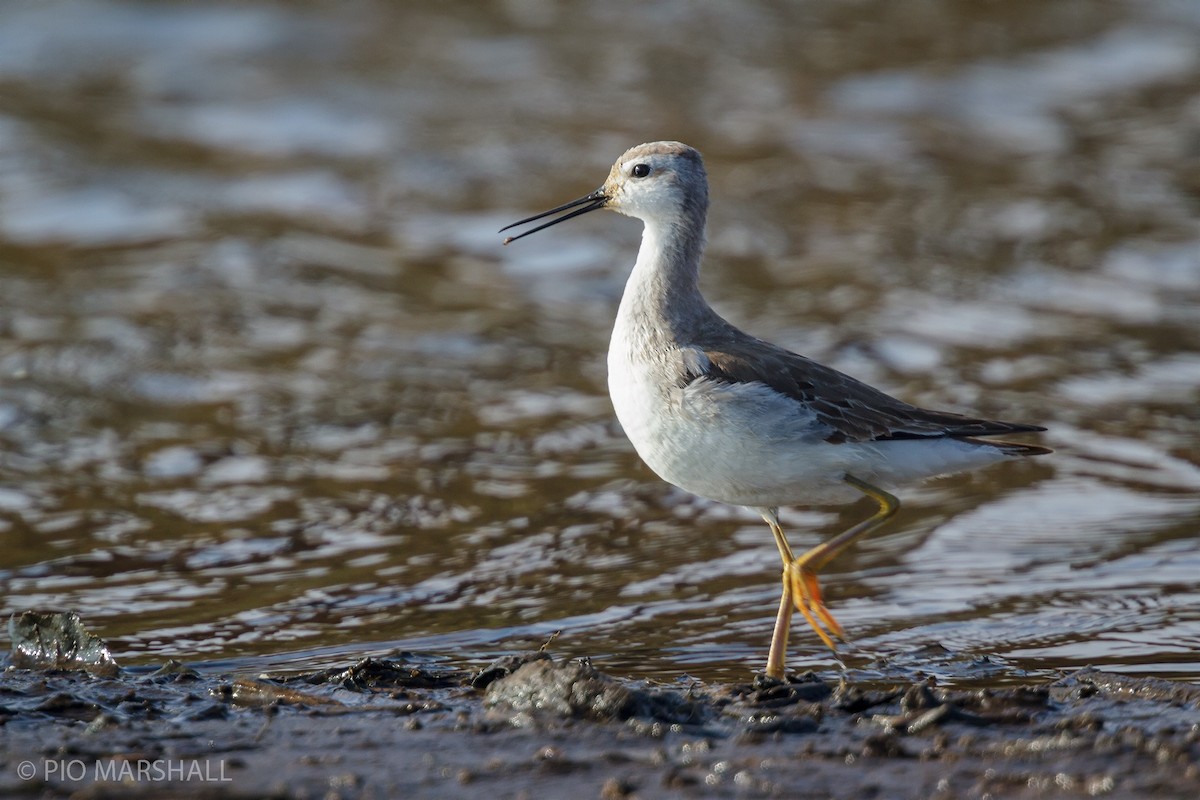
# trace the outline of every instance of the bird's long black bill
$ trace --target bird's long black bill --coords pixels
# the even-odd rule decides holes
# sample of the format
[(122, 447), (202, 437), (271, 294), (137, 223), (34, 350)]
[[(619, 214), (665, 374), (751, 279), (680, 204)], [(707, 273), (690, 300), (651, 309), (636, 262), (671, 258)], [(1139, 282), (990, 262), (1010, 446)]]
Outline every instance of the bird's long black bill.
[(504, 245), (556, 224), (604, 207), (608, 200), (602, 189), (581, 198), (572, 201), (550, 210), (518, 221), (502, 228), (500, 232), (562, 212), (572, 209), (576, 210), (517, 235), (508, 237), (503, 240)]

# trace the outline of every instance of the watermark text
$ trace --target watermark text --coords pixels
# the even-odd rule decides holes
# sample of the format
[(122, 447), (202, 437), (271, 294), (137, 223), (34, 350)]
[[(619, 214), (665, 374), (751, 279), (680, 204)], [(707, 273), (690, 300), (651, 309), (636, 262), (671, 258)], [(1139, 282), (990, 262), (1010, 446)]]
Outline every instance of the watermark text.
[(221, 759), (102, 759), (94, 761), (79, 759), (43, 759), (22, 761), (17, 766), (17, 777), (27, 781), (37, 779), (49, 782), (109, 782), (132, 783), (183, 782), (231, 782), (232, 778), (227, 775), (225, 761)]

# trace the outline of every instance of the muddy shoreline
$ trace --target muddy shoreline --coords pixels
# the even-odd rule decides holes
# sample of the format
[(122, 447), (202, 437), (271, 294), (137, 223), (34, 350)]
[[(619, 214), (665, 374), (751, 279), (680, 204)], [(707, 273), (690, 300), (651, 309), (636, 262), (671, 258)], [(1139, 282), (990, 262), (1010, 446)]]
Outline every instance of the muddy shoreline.
[(672, 797), (1190, 797), (1200, 783), (1200, 686), (1081, 669), (1051, 681), (986, 689), (945, 688), (931, 678), (890, 684), (859, 684), (806, 674), (781, 682), (657, 685), (620, 679), (589, 663), (537, 651), (502, 659), (479, 671), (460, 670), (411, 654), (316, 672), (248, 677), (204, 674), (172, 661), (153, 673), (95, 676), (83, 671), (7, 669), (0, 676), (0, 795), (7, 797)]

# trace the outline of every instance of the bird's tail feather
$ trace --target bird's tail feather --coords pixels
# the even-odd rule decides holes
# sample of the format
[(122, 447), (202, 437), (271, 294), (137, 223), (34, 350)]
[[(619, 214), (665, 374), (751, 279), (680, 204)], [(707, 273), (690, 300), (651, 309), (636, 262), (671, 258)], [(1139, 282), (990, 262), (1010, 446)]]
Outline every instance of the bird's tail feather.
[(987, 439), (972, 437), (963, 437), (963, 440), (974, 444), (996, 448), (1008, 455), (1016, 457), (1023, 456), (1034, 456), (1050, 454), (1054, 450), (1042, 446), (1001, 440)]

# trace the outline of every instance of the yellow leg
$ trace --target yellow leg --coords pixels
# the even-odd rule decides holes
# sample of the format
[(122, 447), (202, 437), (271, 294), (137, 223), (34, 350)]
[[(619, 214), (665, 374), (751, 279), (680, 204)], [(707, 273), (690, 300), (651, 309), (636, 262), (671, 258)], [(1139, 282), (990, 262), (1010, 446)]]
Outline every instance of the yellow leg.
[(786, 672), (785, 665), (787, 644), (789, 636), (790, 624), (794, 606), (790, 591), (790, 583), (785, 579), (778, 613), (774, 628), (766, 669), (767, 677), (779, 680), (784, 680)]
[(844, 630), (823, 604), (818, 577), (818, 572), (844, 550), (861, 537), (875, 530), (895, 514), (899, 508), (899, 501), (891, 494), (851, 475), (846, 475), (844, 480), (876, 501), (880, 507), (874, 515), (835, 537), (811, 549), (798, 558), (794, 557), (778, 521), (776, 509), (768, 509), (764, 516), (774, 535), (784, 566), (783, 579), (784, 587), (768, 659), (767, 676), (782, 679), (785, 673), (785, 653), (792, 606), (799, 610), (825, 645), (836, 654), (837, 650), (831, 635), (844, 640)]
[[(785, 678), (786, 651), (792, 614), (795, 606), (791, 592), (791, 585), (785, 569), (783, 580), (783, 589), (778, 613), (773, 632), (766, 668), (767, 677), (781, 680)], [(763, 516), (773, 532), (777, 546), (784, 564), (790, 563), (794, 557), (778, 521), (776, 508), (765, 509)]]

